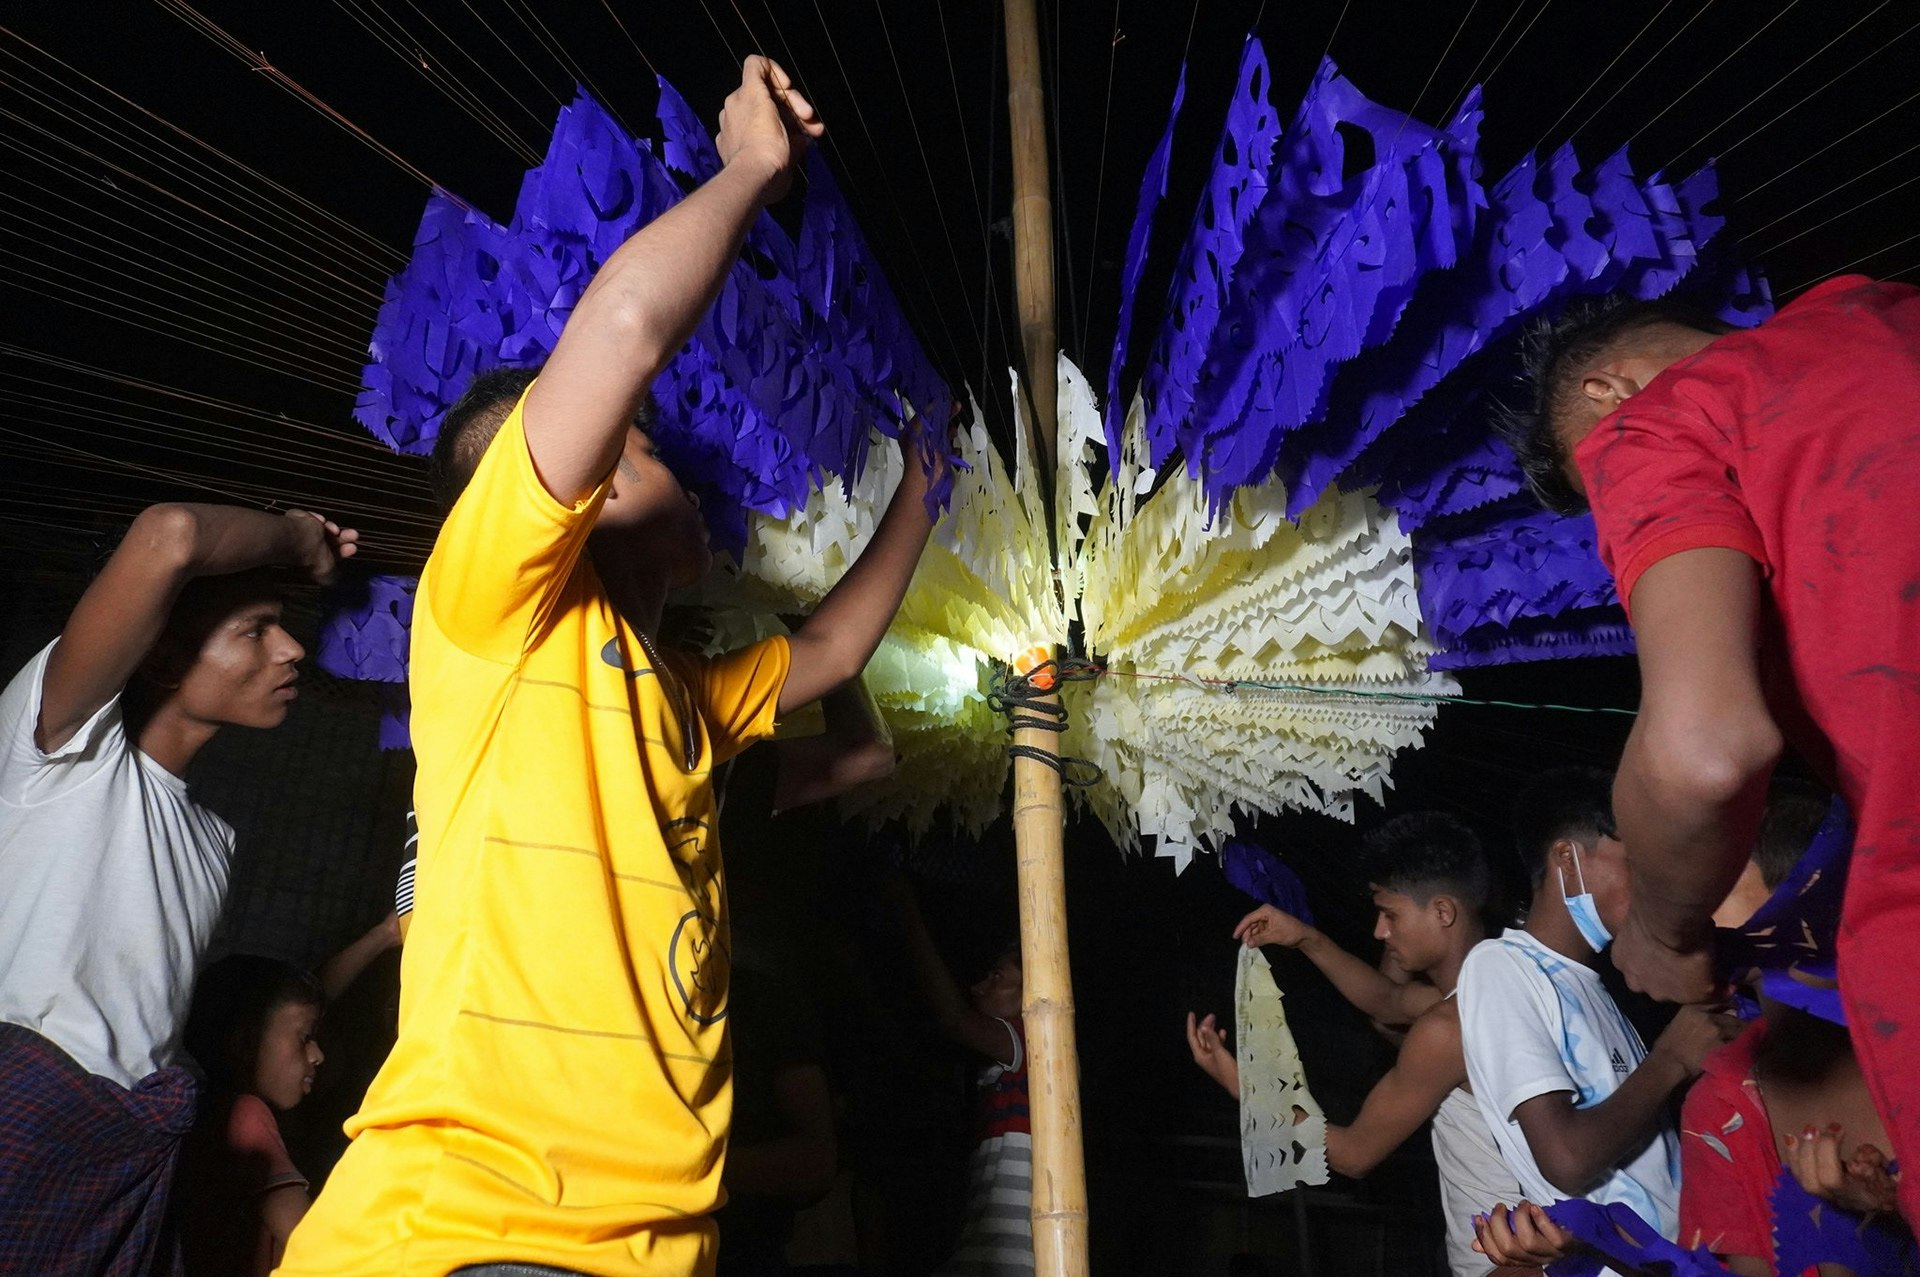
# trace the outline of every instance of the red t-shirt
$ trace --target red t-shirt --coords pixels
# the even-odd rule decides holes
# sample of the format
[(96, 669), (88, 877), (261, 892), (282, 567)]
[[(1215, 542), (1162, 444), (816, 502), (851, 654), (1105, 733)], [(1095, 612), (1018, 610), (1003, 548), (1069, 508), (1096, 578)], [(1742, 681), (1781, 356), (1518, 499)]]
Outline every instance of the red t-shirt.
[(1681, 1118), (1682, 1165), (1679, 1242), (1686, 1247), (1704, 1246), (1719, 1256), (1751, 1256), (1766, 1259), (1771, 1272), (1773, 1248), (1770, 1197), (1780, 1172), (1774, 1136), (1752, 1075), (1755, 1055), (1766, 1032), (1765, 1021), (1756, 1021), (1740, 1036), (1707, 1057), (1703, 1073), (1686, 1095)]
[(209, 1098), (210, 1110), (203, 1113), (187, 1143), (180, 1174), (181, 1191), (185, 1197), (184, 1234), (186, 1270), (193, 1277), (247, 1277), (269, 1270), (272, 1244), (264, 1226), (262, 1210), (265, 1197), (271, 1191), (289, 1186), (307, 1187), (308, 1182), (290, 1160), (270, 1106), (252, 1094)]
[[(1920, 1005), (1908, 973), (1913, 935), (1920, 934), (1920, 289), (1849, 275), (1811, 289), (1758, 328), (1725, 336), (1666, 370), (1594, 429), (1574, 450), (1593, 505), (1603, 556), (1628, 607), (1641, 573), (1665, 556), (1700, 547), (1727, 547), (1749, 555), (1763, 567), (1767, 589), (1763, 659), (1773, 713), (1794, 744), (1838, 786), (1856, 812), (1856, 843), (1839, 943), (1840, 979), (1857, 1050), (1897, 1153), (1909, 1164), (1920, 1158)], [(1907, 1209), (1920, 1211), (1920, 1175), (1902, 1181)]]

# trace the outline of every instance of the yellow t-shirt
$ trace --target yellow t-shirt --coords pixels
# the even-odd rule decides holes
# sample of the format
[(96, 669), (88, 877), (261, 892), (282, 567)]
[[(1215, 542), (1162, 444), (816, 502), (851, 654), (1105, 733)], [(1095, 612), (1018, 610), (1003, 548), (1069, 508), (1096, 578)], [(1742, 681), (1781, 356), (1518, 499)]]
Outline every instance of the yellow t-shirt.
[(671, 669), (652, 669), (643, 644), (611, 604), (583, 548), (607, 489), (571, 508), (553, 500), (535, 474), (516, 407), (440, 532), (415, 601), (410, 677), (419, 834), (418, 897), (403, 954), (399, 1040), (347, 1129), (353, 1141), (288, 1246), (282, 1277), (441, 1274), (466, 1263), (528, 1261), (601, 1274), (693, 1274), (711, 1271), (722, 1152), (731, 1117), (726, 909), (710, 770), (771, 730), (789, 659), (785, 639), (768, 640), (712, 662), (670, 656)]

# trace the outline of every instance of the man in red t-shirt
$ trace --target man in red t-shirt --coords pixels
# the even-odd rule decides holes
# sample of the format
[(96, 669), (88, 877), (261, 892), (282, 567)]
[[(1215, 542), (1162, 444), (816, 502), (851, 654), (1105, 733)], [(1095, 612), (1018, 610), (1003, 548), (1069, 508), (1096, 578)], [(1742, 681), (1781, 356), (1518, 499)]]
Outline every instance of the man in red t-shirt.
[[(1514, 447), (1543, 501), (1569, 511), (1592, 502), (1601, 551), (1635, 628), (1643, 686), (1641, 710), (1617, 775), (1614, 809), (1633, 867), (1632, 908), (1612, 953), (1633, 986), (1668, 1000), (1698, 1002), (1712, 997), (1711, 914), (1743, 869), (1760, 818), (1769, 775), (1786, 740), (1827, 775), (1857, 812), (1857, 838), (1839, 943), (1840, 981), (1854, 1042), (1896, 1153), (1909, 1165), (1920, 1156), (1920, 985), (1910, 972), (1912, 938), (1920, 933), (1920, 422), (1920, 289), (1847, 276), (1814, 287), (1758, 328), (1739, 332), (1658, 302), (1570, 314), (1536, 344), (1536, 412), (1512, 432)], [(1920, 1175), (1903, 1177), (1903, 1212), (1920, 1220)]]

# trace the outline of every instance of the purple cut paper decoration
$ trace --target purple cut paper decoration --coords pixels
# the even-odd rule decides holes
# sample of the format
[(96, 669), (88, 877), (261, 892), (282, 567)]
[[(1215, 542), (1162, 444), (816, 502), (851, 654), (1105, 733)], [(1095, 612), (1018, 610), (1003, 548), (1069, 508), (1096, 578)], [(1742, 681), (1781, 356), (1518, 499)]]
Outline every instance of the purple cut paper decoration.
[(1728, 1277), (1728, 1272), (1705, 1246), (1689, 1250), (1665, 1238), (1624, 1203), (1601, 1204), (1575, 1197), (1544, 1206), (1545, 1214), (1587, 1249), (1546, 1266), (1549, 1277), (1597, 1277), (1611, 1265), (1648, 1277)]
[(1108, 372), (1104, 421), (1110, 475), (1117, 476), (1122, 458), (1122, 431), (1127, 409), (1121, 397), (1120, 386), (1129, 348), (1137, 290), (1144, 270), (1155, 212), (1164, 196), (1172, 143), (1185, 94), (1186, 66), (1183, 62), (1165, 129), (1148, 160), (1140, 188), (1134, 219), (1130, 229), (1120, 272), (1118, 317)]
[(1271, 852), (1243, 839), (1229, 838), (1223, 846), (1221, 861), (1223, 875), (1230, 884), (1255, 900), (1271, 905), (1311, 925), (1313, 918), (1305, 887), (1295, 872)]
[[(1773, 1259), (1776, 1273), (1796, 1275), (1822, 1264), (1835, 1264), (1860, 1277), (1911, 1277), (1920, 1271), (1920, 1251), (1911, 1232), (1900, 1226), (1897, 1214), (1891, 1220), (1864, 1216), (1811, 1195), (1801, 1186), (1790, 1168), (1783, 1165), (1769, 1199), (1772, 1221)], [(1897, 1170), (1897, 1163), (1890, 1163), (1890, 1170)]]
[[(1842, 1025), (1847, 1023), (1838, 988), (1836, 944), (1852, 851), (1853, 825), (1845, 800), (1835, 795), (1819, 829), (1788, 875), (1754, 914), (1739, 927), (1717, 932), (1716, 958), (1723, 980), (1742, 986), (1758, 976), (1762, 992), (1773, 999)], [(1743, 996), (1741, 1010), (1748, 1019), (1760, 1014), (1758, 1004)]]
[(721, 161), (712, 139), (696, 113), (665, 77), (656, 75), (658, 90), (657, 117), (662, 129), (664, 143), (662, 157), (668, 168), (686, 176), (697, 183), (705, 181), (720, 170)]
[(1571, 610), (1611, 606), (1617, 601), (1611, 576), (1595, 552), (1596, 534), (1590, 514), (1567, 516), (1545, 511), (1518, 496), (1471, 517), (1467, 527), (1454, 529), (1446, 539), (1419, 537), (1414, 542), (1414, 561), (1423, 614), (1437, 642), (1449, 646), (1478, 626), (1510, 629), (1519, 619), (1554, 616)]
[(1227, 299), (1229, 281), (1243, 249), (1242, 233), (1267, 191), (1267, 172), (1281, 125), (1268, 99), (1269, 71), (1261, 41), (1249, 35), (1207, 184), (1176, 265), (1166, 322), (1142, 374), (1147, 436), (1155, 465), (1176, 447), (1175, 429), (1194, 412), (1195, 381), (1215, 339), (1215, 329)]
[(316, 644), (316, 662), (320, 668), (338, 677), (390, 683), (406, 682), (410, 625), (418, 582), (416, 578), (379, 575), (355, 579), (338, 591), (333, 608), (323, 621)]
[[(1222, 224), (1215, 200), (1203, 203), (1176, 288), (1176, 298), (1200, 292), (1192, 321), (1177, 304), (1145, 376), (1152, 462), (1163, 463), (1178, 448), (1216, 506), (1235, 488), (1267, 477), (1285, 435), (1318, 412), (1337, 365), (1389, 337), (1424, 274), (1450, 267), (1471, 239), (1482, 199), (1474, 174), (1479, 111), (1477, 94), (1445, 129), (1437, 130), (1375, 105), (1324, 61), (1294, 119), (1273, 147), (1270, 173), (1254, 173), (1245, 186), (1262, 197), (1244, 222)], [(1342, 129), (1365, 134), (1377, 158), (1365, 171), (1348, 178), (1349, 142)], [(1214, 179), (1238, 178), (1230, 164), (1247, 156), (1223, 144)]]
[(375, 685), (376, 698), (381, 707), (378, 740), (380, 749), (384, 751), (406, 750), (411, 748), (410, 727), (410, 699), (406, 683), (380, 683)]

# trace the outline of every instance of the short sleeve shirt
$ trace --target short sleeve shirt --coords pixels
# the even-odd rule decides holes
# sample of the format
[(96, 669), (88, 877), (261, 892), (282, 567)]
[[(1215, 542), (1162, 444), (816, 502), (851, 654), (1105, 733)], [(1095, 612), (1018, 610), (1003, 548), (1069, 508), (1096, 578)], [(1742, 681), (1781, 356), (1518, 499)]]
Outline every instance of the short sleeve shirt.
[(466, 1263), (515, 1261), (609, 1274), (710, 1269), (722, 1152), (731, 1114), (726, 901), (715, 823), (712, 768), (771, 731), (789, 651), (779, 638), (712, 660), (651, 656), (647, 643), (615, 609), (584, 551), (607, 486), (573, 506), (554, 500), (535, 473), (518, 406), (507, 418), (438, 537), (417, 594), (410, 671), (419, 840), (415, 905), (403, 952), (399, 1040), (347, 1130), (354, 1140), (290, 1247), (282, 1274), (439, 1274)]
[(143, 1077), (173, 1063), (199, 965), (225, 901), (234, 836), (228, 824), (190, 799), (186, 783), (140, 751), (125, 729), (119, 696), (112, 698), (60, 747), (45, 753), (36, 744), (44, 678), (53, 643), (36, 655), (0, 695), (0, 951), (0, 1020), (30, 1029), (57, 1045), (90, 1072), (130, 1088)]
[[(1541, 1171), (1514, 1113), (1527, 1100), (1557, 1092), (1570, 1092), (1577, 1107), (1590, 1108), (1611, 1096), (1647, 1055), (1642, 1040), (1591, 968), (1553, 951), (1523, 929), (1508, 929), (1502, 936), (1477, 944), (1463, 965), (1458, 987), (1463, 1045), (1472, 1091), (1498, 1148), (1528, 1199), (1546, 1204), (1566, 1197)], [(1600, 1204), (1624, 1203), (1669, 1239), (1677, 1230), (1679, 1151), (1672, 1129), (1661, 1128), (1585, 1195)]]

